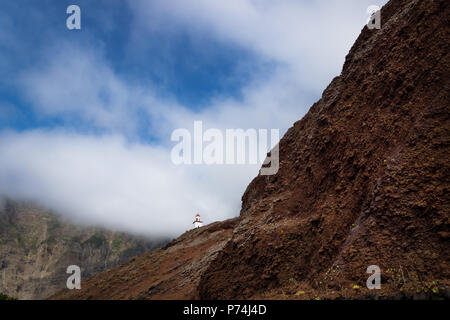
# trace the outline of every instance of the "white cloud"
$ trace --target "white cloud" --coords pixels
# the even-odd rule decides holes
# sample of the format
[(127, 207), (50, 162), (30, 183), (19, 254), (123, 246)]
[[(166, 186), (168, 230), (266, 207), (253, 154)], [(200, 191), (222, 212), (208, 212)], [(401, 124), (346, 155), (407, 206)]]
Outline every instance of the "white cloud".
[(256, 167), (251, 170), (247, 167), (207, 167), (203, 166), (177, 167), (170, 162), (168, 149), (148, 145), (127, 143), (121, 136), (109, 135), (94, 137), (59, 131), (47, 131), (37, 130), (21, 134), (10, 132), (3, 132), (0, 137), (0, 182), (0, 194), (7, 194), (15, 198), (35, 200), (81, 222), (86, 222), (153, 235), (173, 235), (190, 228), (195, 212), (200, 211), (207, 222), (228, 218), (231, 210), (239, 210), (236, 200), (244, 190), (245, 183), (255, 173)]
[(74, 121), (81, 121), (94, 126), (113, 130), (128, 131), (135, 130), (136, 122), (135, 114), (136, 106), (133, 97), (133, 89), (128, 87), (123, 81), (119, 80), (111, 69), (100, 56), (92, 51), (65, 44), (59, 48), (47, 51), (49, 58), (42, 66), (38, 66), (33, 70), (22, 74), (20, 78), (21, 83), (29, 100), (39, 115), (43, 117), (54, 116), (61, 116), (67, 120)]
[(149, 134), (162, 140), (163, 144), (167, 145), (171, 132), (176, 128), (192, 126), (194, 120), (203, 120), (207, 126), (218, 128), (280, 128), (284, 130), (304, 113), (312, 102), (295, 81), (295, 76), (291, 70), (280, 65), (268, 79), (253, 79), (246, 87), (242, 88), (242, 99), (221, 96), (213, 99), (207, 107), (197, 112), (181, 105), (169, 98), (164, 99), (157, 97), (152, 87), (129, 84), (113, 71), (100, 52), (67, 45), (60, 49), (49, 50), (47, 63), (21, 75), (20, 79), (24, 92), (37, 114), (43, 117), (53, 116), (60, 117), (77, 126), (89, 126), (133, 138), (138, 130), (150, 130)]

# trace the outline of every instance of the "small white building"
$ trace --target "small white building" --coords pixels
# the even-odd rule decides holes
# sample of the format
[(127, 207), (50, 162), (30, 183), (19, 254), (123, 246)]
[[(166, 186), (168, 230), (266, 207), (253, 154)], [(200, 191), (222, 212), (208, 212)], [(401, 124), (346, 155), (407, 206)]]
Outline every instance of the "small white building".
[(193, 223), (194, 224), (194, 228), (198, 228), (203, 226), (203, 223), (200, 218), (200, 214), (197, 213), (195, 217), (195, 219)]

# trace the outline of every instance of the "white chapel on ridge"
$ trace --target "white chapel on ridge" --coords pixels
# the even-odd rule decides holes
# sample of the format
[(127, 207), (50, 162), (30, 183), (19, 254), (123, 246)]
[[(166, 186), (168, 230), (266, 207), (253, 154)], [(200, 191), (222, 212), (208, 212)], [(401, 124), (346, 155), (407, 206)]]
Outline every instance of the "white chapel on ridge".
[(198, 228), (203, 226), (203, 223), (200, 218), (200, 214), (198, 212), (195, 217), (195, 219), (193, 223), (194, 224), (194, 228)]

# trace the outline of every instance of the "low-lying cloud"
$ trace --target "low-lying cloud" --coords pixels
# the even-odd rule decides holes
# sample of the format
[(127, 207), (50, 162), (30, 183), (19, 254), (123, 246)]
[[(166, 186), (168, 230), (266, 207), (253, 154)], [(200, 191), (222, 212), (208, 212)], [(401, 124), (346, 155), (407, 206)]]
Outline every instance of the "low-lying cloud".
[(17, 199), (34, 200), (73, 218), (79, 222), (85, 222), (152, 235), (173, 235), (191, 228), (194, 212), (201, 212), (204, 220), (210, 222), (230, 217), (230, 211), (237, 215), (239, 210), (238, 201), (246, 182), (257, 172), (257, 168), (222, 166), (193, 166), (189, 169), (171, 164), (169, 149), (149, 145), (128, 143), (121, 135), (111, 135), (93, 136), (57, 131), (36, 130), (25, 133), (4, 132), (0, 137), (0, 182), (0, 194), (6, 194)]

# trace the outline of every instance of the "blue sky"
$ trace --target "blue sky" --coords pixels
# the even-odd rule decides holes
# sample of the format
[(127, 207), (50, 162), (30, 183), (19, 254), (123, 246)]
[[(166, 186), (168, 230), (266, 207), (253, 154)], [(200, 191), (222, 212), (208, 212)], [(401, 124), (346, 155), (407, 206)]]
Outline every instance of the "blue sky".
[[(339, 75), (345, 56), (366, 22), (368, 5), (383, 5), (386, 1), (346, 0), (313, 1), (293, 0), (226, 0), (155, 1), (149, 0), (109, 1), (17, 0), (3, 3), (0, 20), (0, 194), (37, 201), (76, 221), (153, 235), (178, 233), (188, 229), (195, 212), (199, 211), (206, 222), (238, 216), (242, 191), (258, 172), (259, 166), (175, 166), (170, 162), (171, 132), (178, 128), (192, 128), (193, 120), (202, 120), (206, 127), (223, 129), (230, 128), (280, 129), (282, 133), (305, 114), (334, 76)], [(68, 30), (66, 9), (71, 3), (81, 7), (81, 30)]]
[(7, 2), (4, 6), (2, 16), (3, 35), (8, 40), (3, 43), (1, 72), (5, 75), (1, 88), (0, 103), (8, 106), (8, 116), (1, 116), (1, 126), (23, 130), (36, 127), (52, 127), (60, 125), (70, 125), (58, 116), (43, 118), (38, 116), (32, 107), (33, 101), (24, 96), (19, 76), (33, 71), (38, 67), (49, 63), (54, 53), (63, 45), (67, 50), (64, 54), (70, 59), (83, 59), (79, 54), (84, 50), (98, 52), (116, 75), (131, 84), (154, 87), (157, 95), (162, 98), (173, 99), (190, 109), (197, 110), (207, 107), (210, 100), (219, 95), (241, 99), (240, 89), (251, 81), (252, 77), (256, 74), (262, 75), (270, 72), (276, 62), (263, 59), (246, 48), (216, 39), (211, 35), (197, 37), (183, 29), (172, 30), (168, 28), (136, 34), (137, 25), (134, 20), (136, 15), (124, 1), (77, 1), (82, 11), (82, 30), (68, 30), (65, 25), (66, 9), (74, 1), (21, 1)]

